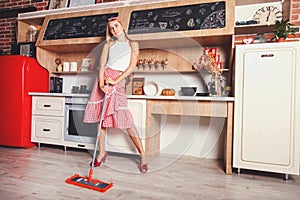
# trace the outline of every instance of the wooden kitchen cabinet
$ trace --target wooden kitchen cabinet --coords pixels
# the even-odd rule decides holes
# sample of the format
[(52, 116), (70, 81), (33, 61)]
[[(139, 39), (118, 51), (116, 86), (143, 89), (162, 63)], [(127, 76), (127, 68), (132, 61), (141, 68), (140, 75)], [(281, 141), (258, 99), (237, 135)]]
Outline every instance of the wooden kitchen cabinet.
[(31, 126), (32, 128), (31, 137), (31, 141), (38, 143), (39, 148), (41, 143), (59, 145), (63, 143), (64, 128), (65, 110), (65, 97), (52, 97), (48, 96), (46, 97), (36, 96), (32, 96), (32, 122)]
[[(117, 6), (113, 8), (98, 4), (84, 9), (79, 12), (76, 8), (62, 9), (62, 12), (54, 11), (39, 11), (29, 14), (20, 14), (18, 20), (20, 25), (18, 33), (18, 42), (24, 41), (23, 35), (31, 24), (37, 24), (42, 25), (36, 44), (37, 50), (37, 59), (40, 64), (51, 72), (55, 71), (56, 66), (54, 60), (61, 57), (63, 61), (72, 62), (77, 62), (80, 68), (82, 59), (88, 57), (90, 52), (97, 48), (105, 38), (104, 36), (98, 37), (88, 37), (68, 38), (45, 40), (44, 36), (51, 21), (72, 18), (106, 14), (117, 13), (123, 22), (125, 30), (129, 31), (130, 17), (127, 13), (138, 12), (147, 12), (147, 10), (182, 7), (191, 5), (214, 4), (225, 4), (225, 20), (224, 27), (220, 28), (214, 27), (205, 29), (163, 32), (140, 34), (130, 34), (130, 39), (139, 40), (141, 52), (148, 49), (152, 49), (157, 52), (158, 56), (165, 57), (163, 51), (175, 52), (175, 60), (173, 55), (167, 58), (170, 62), (171, 70), (184, 72), (188, 71), (192, 71), (191, 65), (199, 56), (192, 60), (184, 60), (179, 53), (186, 51), (190, 47), (204, 48), (206, 46), (220, 46), (224, 48), (224, 57), (226, 57), (226, 66), (230, 65), (232, 53), (232, 36), (234, 32), (234, 7), (235, 3), (234, 0), (217, 1), (215, 0), (188, 0), (186, 1), (170, 1), (147, 4), (131, 3), (122, 6), (123, 2), (116, 2)], [(54, 33), (59, 26), (52, 26)], [(191, 24), (200, 23), (200, 22), (191, 21)], [(189, 51), (185, 54), (193, 53), (194, 51)], [(209, 16), (204, 20), (210, 20)], [(176, 59), (181, 62), (175, 62)], [(213, 19), (214, 12), (211, 16)], [(206, 23), (214, 23), (212, 21)], [(181, 13), (181, 15), (186, 13)]]
[(233, 159), (233, 167), (240, 169), (248, 169), (299, 175), (300, 141), (300, 127), (299, 123), (300, 117), (300, 75), (299, 71), (300, 67), (300, 42), (284, 42), (282, 43), (275, 43), (244, 45), (237, 45), (236, 50), (236, 66), (235, 97)]
[[(136, 148), (128, 134), (126, 130), (122, 130), (111, 128), (110, 127), (107, 131), (106, 144), (106, 150), (108, 151), (120, 153), (136, 154), (140, 154), (139, 153)], [(144, 148), (145, 150), (146, 132), (146, 100), (144, 99), (129, 99), (128, 102), (128, 106), (133, 116), (135, 123), (137, 129), (141, 139)]]

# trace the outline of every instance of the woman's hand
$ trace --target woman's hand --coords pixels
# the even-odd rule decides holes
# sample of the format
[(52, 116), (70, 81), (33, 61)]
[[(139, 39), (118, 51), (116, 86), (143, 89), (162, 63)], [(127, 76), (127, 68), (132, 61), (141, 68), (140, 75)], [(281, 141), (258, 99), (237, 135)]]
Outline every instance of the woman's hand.
[(116, 83), (117, 82), (110, 77), (109, 77), (105, 80), (106, 84), (108, 84), (115, 85)]
[(100, 86), (100, 89), (106, 94), (108, 94), (109, 90), (109, 86), (107, 85), (103, 85), (105, 86)]

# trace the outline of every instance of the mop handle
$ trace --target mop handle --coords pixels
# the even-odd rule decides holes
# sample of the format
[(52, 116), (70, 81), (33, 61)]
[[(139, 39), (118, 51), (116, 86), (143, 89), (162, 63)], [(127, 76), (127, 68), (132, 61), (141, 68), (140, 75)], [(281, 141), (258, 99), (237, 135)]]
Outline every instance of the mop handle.
[(91, 170), (92, 169), (94, 168), (94, 164), (96, 156), (96, 153), (98, 148), (98, 144), (100, 133), (100, 132), (102, 125), (105, 109), (106, 105), (107, 95), (106, 92), (103, 100), (101, 115), (100, 118), (99, 125), (97, 133), (95, 147), (93, 155)]

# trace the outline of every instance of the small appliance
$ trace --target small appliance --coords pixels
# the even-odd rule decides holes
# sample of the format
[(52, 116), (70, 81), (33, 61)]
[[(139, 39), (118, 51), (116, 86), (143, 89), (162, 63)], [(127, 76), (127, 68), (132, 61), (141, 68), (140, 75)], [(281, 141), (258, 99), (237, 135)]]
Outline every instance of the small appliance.
[(11, 54), (14, 55), (21, 55), (35, 58), (36, 56), (36, 51), (35, 42), (23, 42), (25, 43), (12, 44), (11, 47)]

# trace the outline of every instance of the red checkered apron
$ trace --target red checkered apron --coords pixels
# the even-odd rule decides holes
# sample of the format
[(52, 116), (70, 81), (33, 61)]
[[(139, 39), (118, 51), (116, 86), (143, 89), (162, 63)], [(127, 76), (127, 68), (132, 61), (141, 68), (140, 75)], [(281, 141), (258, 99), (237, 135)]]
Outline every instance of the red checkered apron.
[[(103, 119), (102, 127), (112, 127), (122, 129), (130, 128), (134, 126), (134, 121), (131, 113), (128, 106), (127, 96), (125, 92), (125, 79), (115, 85), (109, 86), (110, 88), (106, 101), (105, 112)], [(99, 122), (103, 104), (104, 93), (99, 87), (99, 81), (97, 77), (91, 93), (90, 98), (86, 107), (83, 121), (86, 123), (94, 123)], [(104, 74), (104, 80), (108, 77), (114, 79), (118, 77), (121, 71), (114, 70), (110, 68), (106, 68)]]

